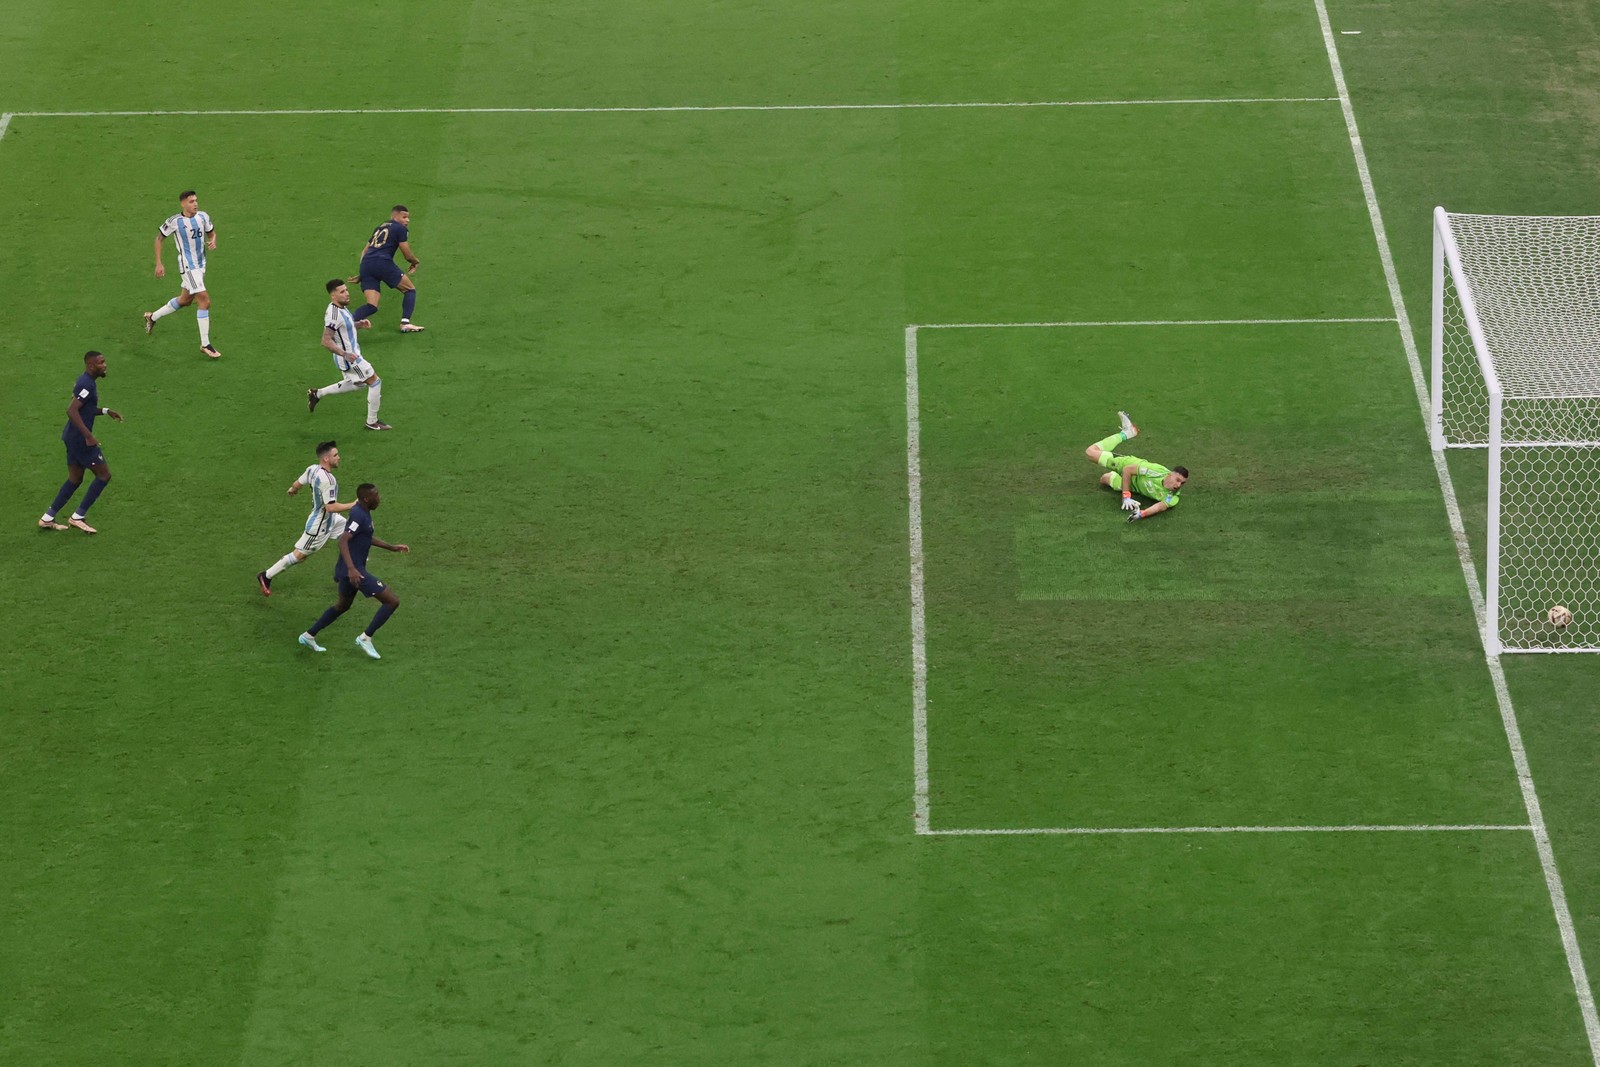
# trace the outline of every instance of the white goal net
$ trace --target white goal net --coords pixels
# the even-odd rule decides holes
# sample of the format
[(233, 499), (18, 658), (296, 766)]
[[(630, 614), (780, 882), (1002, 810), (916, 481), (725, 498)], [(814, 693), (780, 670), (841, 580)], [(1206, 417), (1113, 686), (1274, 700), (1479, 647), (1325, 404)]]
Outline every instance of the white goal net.
[(1486, 637), (1489, 652), (1600, 651), (1600, 217), (1543, 217), (1452, 214), (1439, 207), (1434, 214), (1434, 250), (1431, 429), (1433, 447), (1487, 449)]

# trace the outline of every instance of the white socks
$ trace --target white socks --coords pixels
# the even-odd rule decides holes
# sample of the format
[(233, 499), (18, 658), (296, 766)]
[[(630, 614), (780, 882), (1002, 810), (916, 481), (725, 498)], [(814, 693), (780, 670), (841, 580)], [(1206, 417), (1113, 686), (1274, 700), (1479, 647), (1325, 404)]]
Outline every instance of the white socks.
[(367, 423), (377, 423), (381, 400), (381, 378), (369, 385), (368, 408)]
[(284, 570), (295, 565), (299, 561), (292, 552), (283, 557), (275, 563), (265, 572), (269, 580), (275, 577)]

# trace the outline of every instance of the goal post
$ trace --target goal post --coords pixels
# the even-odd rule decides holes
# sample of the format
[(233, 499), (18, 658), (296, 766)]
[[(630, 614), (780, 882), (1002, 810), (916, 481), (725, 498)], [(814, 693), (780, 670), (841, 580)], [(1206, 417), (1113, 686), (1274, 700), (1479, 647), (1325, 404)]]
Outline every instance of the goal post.
[(1468, 448), (1486, 450), (1485, 639), (1488, 653), (1600, 651), (1600, 217), (1495, 216), (1448, 213), (1441, 207), (1434, 211), (1430, 420), (1429, 433), (1434, 450)]

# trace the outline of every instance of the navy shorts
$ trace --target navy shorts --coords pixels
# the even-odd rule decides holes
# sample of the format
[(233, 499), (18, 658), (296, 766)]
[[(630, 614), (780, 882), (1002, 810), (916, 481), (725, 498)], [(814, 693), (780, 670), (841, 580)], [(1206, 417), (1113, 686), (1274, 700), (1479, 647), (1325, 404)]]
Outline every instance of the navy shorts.
[(380, 282), (385, 283), (392, 289), (399, 289), (404, 275), (396, 262), (392, 258), (387, 260), (371, 259), (362, 259), (359, 268), (359, 285), (363, 291), (378, 290)]
[(369, 572), (359, 585), (352, 583), (348, 575), (340, 577), (336, 580), (339, 595), (341, 599), (347, 597), (353, 598), (358, 590), (364, 597), (373, 598), (387, 586)]
[(68, 465), (84, 468), (92, 468), (105, 462), (102, 450), (99, 446), (89, 446), (82, 443), (64, 442), (66, 447), (67, 461)]

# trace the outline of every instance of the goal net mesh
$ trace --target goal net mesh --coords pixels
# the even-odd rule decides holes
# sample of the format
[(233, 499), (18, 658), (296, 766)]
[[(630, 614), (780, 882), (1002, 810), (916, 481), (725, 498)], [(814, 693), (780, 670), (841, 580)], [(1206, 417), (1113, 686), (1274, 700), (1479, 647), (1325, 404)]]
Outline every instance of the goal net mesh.
[[(1499, 575), (1489, 593), (1500, 651), (1600, 651), (1600, 217), (1487, 216), (1440, 213), (1439, 225), (1453, 241), (1455, 257), (1446, 257), (1435, 296), (1435, 442), (1444, 447), (1483, 447), (1491, 444), (1491, 378), (1501, 393), (1500, 447), (1490, 459), (1491, 516), (1498, 502), (1499, 521), (1488, 537)], [(1551, 624), (1549, 611), (1558, 604), (1570, 608), (1574, 620), (1566, 628)], [(1486, 351), (1478, 352), (1467, 319), (1473, 311)]]

